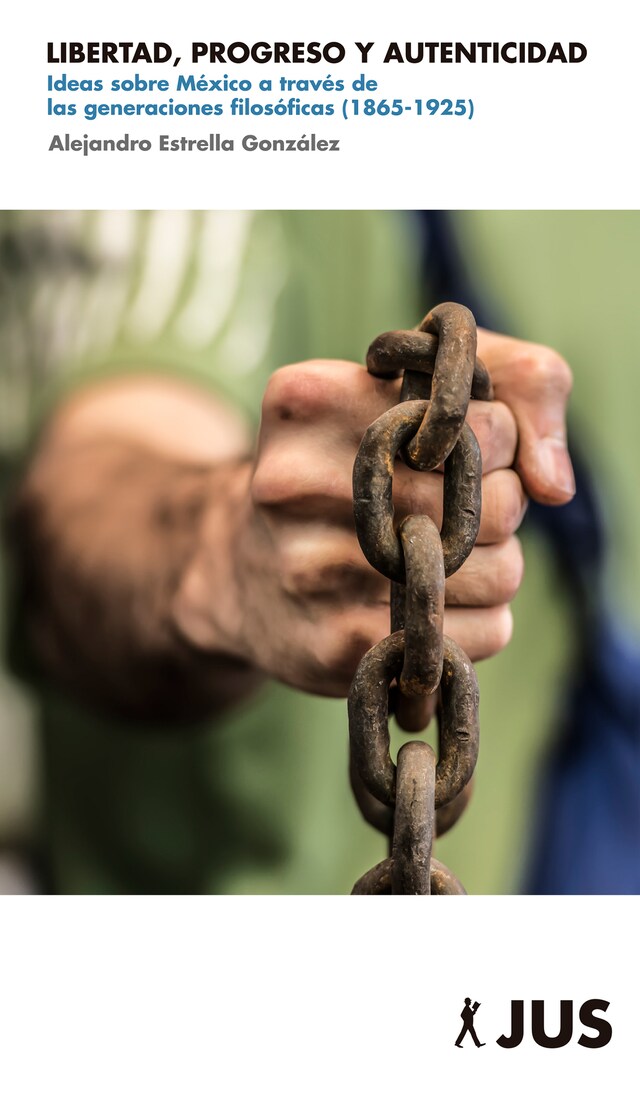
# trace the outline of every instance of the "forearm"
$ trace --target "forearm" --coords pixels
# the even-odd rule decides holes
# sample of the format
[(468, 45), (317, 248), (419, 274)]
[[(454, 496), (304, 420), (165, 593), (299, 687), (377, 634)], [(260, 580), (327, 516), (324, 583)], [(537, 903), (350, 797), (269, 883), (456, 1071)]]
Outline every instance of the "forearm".
[(221, 603), (228, 585), (231, 528), (237, 490), (246, 478), (246, 462), (237, 456), (216, 460), (212, 454), (175, 455), (127, 437), (110, 437), (100, 429), (97, 436), (57, 428), (38, 448), (17, 491), (10, 517), (10, 530), (21, 572), (25, 621), (35, 653), (51, 675), (76, 694), (106, 707), (141, 717), (158, 715), (175, 720), (222, 709), (247, 692), (258, 680), (257, 671), (225, 648), (223, 639), (203, 653), (187, 641), (175, 620), (174, 599), (196, 549), (204, 516), (217, 539), (213, 553), (220, 565), (212, 570), (210, 596)]

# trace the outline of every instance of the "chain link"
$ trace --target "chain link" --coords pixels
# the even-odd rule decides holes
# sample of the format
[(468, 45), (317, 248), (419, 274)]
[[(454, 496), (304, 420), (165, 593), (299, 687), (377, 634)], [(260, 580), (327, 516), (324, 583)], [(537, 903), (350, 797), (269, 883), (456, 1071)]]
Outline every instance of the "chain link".
[[(400, 403), (380, 416), (366, 431), (357, 454), (353, 474), (354, 518), (359, 542), (369, 563), (391, 581), (391, 634), (363, 655), (349, 693), (350, 776), (355, 798), (365, 819), (391, 838), (391, 855), (358, 879), (352, 894), (465, 894), (464, 889), (452, 872), (432, 856), (433, 840), (456, 822), (469, 801), (479, 745), (478, 688), (475, 670), (465, 653), (443, 631), (445, 579), (460, 567), (475, 545), (480, 523), (482, 466), (478, 442), (465, 419), (470, 398), (492, 399), (491, 383), (485, 367), (476, 357), (476, 326), (471, 311), (451, 302), (434, 307), (416, 331), (387, 332), (373, 341), (367, 355), (367, 368), (374, 376), (391, 379), (403, 374)], [(415, 470), (432, 471), (444, 464), (442, 525), (440, 531), (427, 515), (413, 514), (397, 523), (393, 503), (394, 464), (398, 457)], [(417, 739), (401, 746), (395, 765), (390, 755), (389, 715), (396, 702), (414, 713), (428, 711), (428, 700), (438, 692), (438, 759), (430, 745)]]

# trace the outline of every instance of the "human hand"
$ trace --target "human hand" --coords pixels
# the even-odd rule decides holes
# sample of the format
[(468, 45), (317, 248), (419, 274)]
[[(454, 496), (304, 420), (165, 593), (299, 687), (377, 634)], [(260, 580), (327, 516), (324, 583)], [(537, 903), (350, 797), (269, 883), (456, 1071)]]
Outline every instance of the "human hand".
[(561, 505), (569, 501), (575, 493), (575, 482), (566, 440), (566, 407), (572, 384), (571, 370), (562, 357), (550, 348), (478, 329), (478, 354), (490, 372), (496, 398), (507, 404), (515, 418), (518, 430), (518, 446), (515, 466), (530, 498), (548, 505)]
[[(218, 497), (203, 525), (199, 547), (181, 586), (176, 605), (176, 619), (184, 635), (203, 650), (220, 651), (243, 658), (270, 675), (309, 692), (345, 696), (360, 656), (389, 631), (389, 583), (364, 560), (353, 527), (351, 472), (357, 448), (368, 425), (398, 399), (398, 382), (376, 379), (354, 363), (318, 361), (285, 367), (273, 374), (265, 395), (256, 462), (237, 469), (224, 518)], [(549, 350), (482, 331), (479, 351), (492, 377), (498, 398), (491, 404), (471, 402), (468, 420), (480, 443), (483, 459), (483, 510), (478, 543), (461, 569), (446, 582), (445, 630), (475, 661), (495, 654), (507, 644), (513, 628), (509, 604), (520, 584), (523, 568), (521, 551), (515, 533), (527, 508), (524, 484), (535, 498), (555, 503), (568, 500), (570, 489), (570, 465), (563, 448), (564, 407), (570, 384), (569, 368)], [(421, 511), (441, 521), (442, 474), (415, 472), (399, 463), (394, 494), (397, 515)]]

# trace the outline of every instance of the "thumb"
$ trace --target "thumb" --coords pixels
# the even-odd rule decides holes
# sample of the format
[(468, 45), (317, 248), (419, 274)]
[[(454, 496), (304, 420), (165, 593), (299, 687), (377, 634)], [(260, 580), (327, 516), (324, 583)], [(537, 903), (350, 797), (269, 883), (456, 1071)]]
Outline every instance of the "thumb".
[(506, 404), (513, 413), (518, 429), (518, 447), (515, 466), (530, 497), (539, 502), (552, 505), (563, 505), (575, 495), (575, 480), (566, 442), (566, 407), (572, 384), (572, 376), (568, 365), (560, 355), (546, 347), (482, 331), (482, 339), (479, 332), (479, 350), (491, 375), (495, 396)]

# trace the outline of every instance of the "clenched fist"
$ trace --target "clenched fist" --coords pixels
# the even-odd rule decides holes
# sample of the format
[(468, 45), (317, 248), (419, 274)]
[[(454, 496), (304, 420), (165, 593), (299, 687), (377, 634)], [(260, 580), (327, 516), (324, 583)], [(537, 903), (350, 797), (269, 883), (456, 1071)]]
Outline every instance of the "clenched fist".
[[(364, 558), (354, 531), (351, 475), (356, 452), (367, 426), (398, 401), (400, 382), (376, 379), (360, 365), (341, 361), (315, 361), (283, 367), (272, 376), (264, 397), (256, 459), (238, 468), (224, 503), (215, 498), (204, 518), (199, 545), (182, 582), (174, 608), (181, 630), (200, 649), (229, 653), (298, 688), (331, 696), (345, 696), (361, 655), (389, 632), (389, 584)], [(550, 503), (567, 501), (574, 489), (564, 438), (564, 411), (571, 378), (565, 363), (548, 349), (481, 332), (478, 349), (491, 374), (497, 398), (493, 403), (470, 402), (468, 421), (479, 441), (483, 463), (482, 519), (477, 544), (462, 568), (446, 582), (445, 631), (475, 660), (490, 657), (508, 644), (512, 629), (510, 603), (523, 579), (522, 551), (515, 535), (526, 509), (528, 494)], [(441, 522), (443, 474), (416, 472), (397, 462), (393, 497), (398, 518), (410, 513), (426, 513)]]
[[(272, 376), (264, 396), (261, 428), (253, 457), (245, 428), (235, 413), (197, 388), (153, 375), (97, 383), (67, 399), (48, 422), (17, 492), (11, 525), (24, 580), (25, 618), (43, 663), (69, 688), (103, 705), (136, 714), (186, 718), (237, 702), (260, 676), (269, 675), (304, 690), (332, 696), (345, 695), (361, 655), (389, 632), (389, 584), (365, 561), (354, 532), (351, 469), (367, 426), (398, 400), (399, 382), (372, 378), (363, 366), (344, 361), (315, 361), (283, 367)], [(477, 545), (461, 569), (446, 582), (445, 631), (475, 660), (495, 654), (509, 641), (512, 625), (509, 604), (522, 580), (522, 556), (516, 536), (529, 496), (550, 504), (565, 502), (573, 493), (573, 477), (565, 443), (564, 416), (571, 376), (565, 363), (550, 350), (493, 334), (479, 333), (479, 352), (491, 375), (496, 398), (492, 404), (471, 402), (468, 420), (480, 443), (484, 470), (482, 517)], [(440, 522), (443, 474), (414, 472), (398, 460), (394, 487), (397, 516), (422, 511)]]

